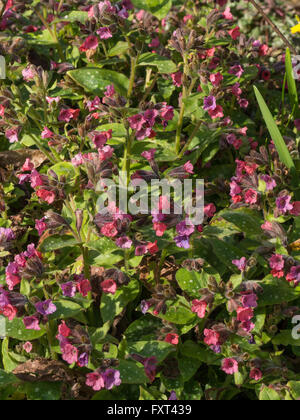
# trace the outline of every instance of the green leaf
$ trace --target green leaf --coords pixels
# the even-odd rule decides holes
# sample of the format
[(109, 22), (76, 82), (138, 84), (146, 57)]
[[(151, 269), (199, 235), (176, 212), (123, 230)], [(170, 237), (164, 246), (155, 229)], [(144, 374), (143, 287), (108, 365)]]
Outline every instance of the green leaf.
[(53, 235), (48, 237), (40, 244), (39, 249), (42, 253), (50, 252), (68, 247), (72, 247), (78, 244), (76, 239), (73, 236), (69, 235), (62, 235), (56, 234), (58, 235)]
[(16, 376), (10, 373), (5, 372), (4, 370), (0, 369), (0, 387), (5, 387), (9, 385), (14, 384), (18, 382), (20, 382), (19, 381)]
[(215, 354), (209, 348), (202, 345), (197, 344), (192, 341), (188, 340), (184, 344), (180, 346), (180, 353), (187, 357), (189, 357), (193, 359), (196, 359), (206, 364), (207, 365), (212, 365), (210, 364), (216, 365), (214, 364), (219, 365), (220, 356)]
[(197, 319), (197, 315), (193, 313), (189, 307), (190, 306), (188, 302), (185, 298), (181, 296), (177, 296), (177, 301), (168, 301), (167, 306), (168, 308), (166, 314), (159, 313), (159, 317), (162, 319), (175, 324), (184, 325), (191, 323)]
[(268, 401), (281, 400), (281, 399), (278, 393), (273, 389), (267, 387), (263, 385), (259, 395), (259, 400), (263, 401)]
[(49, 168), (48, 173), (49, 176), (49, 171), (51, 170), (56, 173), (56, 174), (59, 178), (61, 177), (65, 177), (67, 181), (68, 179), (69, 181), (73, 180), (76, 176), (76, 171), (74, 167), (71, 163), (67, 162), (60, 162)]
[(51, 320), (60, 319), (65, 319), (69, 318), (74, 317), (80, 313), (82, 311), (86, 309), (81, 306), (81, 305), (73, 301), (65, 299), (61, 299), (57, 301), (53, 301), (57, 309), (56, 312), (49, 316), (50, 321)]
[(87, 91), (95, 95), (103, 95), (105, 88), (109, 85), (113, 84), (116, 90), (122, 95), (126, 97), (129, 86), (129, 82), (128, 78), (121, 73), (110, 70), (88, 67), (84, 68), (70, 71), (66, 74), (76, 83)]
[(39, 382), (35, 382), (37, 383), (26, 383), (24, 387), (25, 387), (25, 391), (27, 395), (28, 400), (43, 401), (53, 401), (60, 400), (61, 391), (62, 385), (61, 383)]
[(299, 347), (300, 345), (300, 338), (298, 339), (294, 339), (292, 335), (292, 330), (285, 330), (283, 331), (282, 331), (273, 338), (272, 342), (276, 345), (282, 345), (286, 346), (291, 345)]
[(136, 8), (145, 10), (151, 13), (159, 19), (163, 19), (169, 12), (172, 6), (172, 0), (132, 0), (132, 2)]
[(295, 400), (299, 400), (300, 398), (300, 381), (292, 381), (288, 382), (287, 386), (290, 388), (291, 392), (292, 395)]
[(295, 166), (288, 149), (286, 144), (278, 128), (270, 111), (261, 94), (258, 89), (254, 85), (254, 91), (262, 113), (272, 139), (274, 142), (279, 155), (281, 160), (286, 166), (289, 169), (295, 169)]
[(176, 279), (179, 285), (182, 290), (187, 292), (190, 294), (195, 295), (200, 292), (198, 291), (201, 289), (206, 287), (207, 283), (203, 281), (203, 276), (199, 273), (195, 271), (189, 271), (185, 269), (179, 269), (176, 274)]
[(176, 64), (174, 62), (167, 58), (159, 55), (155, 53), (146, 53), (142, 55), (141, 55), (139, 59), (138, 65), (141, 66), (153, 66), (157, 67), (159, 73), (166, 74), (170, 74), (176, 72), (177, 68)]
[(118, 369), (120, 372), (121, 379), (123, 384), (140, 384), (147, 383), (148, 379), (145, 373), (144, 368), (142, 365), (136, 362), (124, 360), (120, 360), (120, 362), (118, 366)]
[(73, 10), (75, 11), (68, 12), (62, 15), (60, 21), (77, 22), (79, 22), (83, 24), (89, 19), (88, 14), (88, 12), (83, 11), (79, 11)]
[(217, 217), (221, 216), (226, 220), (236, 226), (240, 231), (245, 233), (250, 236), (255, 235), (262, 236), (262, 231), (261, 226), (263, 222), (256, 212), (255, 212), (250, 209), (241, 208), (243, 209), (229, 210), (225, 210), (220, 212)]
[(126, 338), (127, 342), (147, 341), (151, 340), (155, 340), (157, 335), (157, 331), (162, 327), (162, 323), (160, 319), (154, 317), (148, 314), (141, 318), (131, 323), (127, 329), (124, 334)]
[(299, 105), (298, 94), (297, 90), (296, 81), (294, 78), (294, 73), (291, 56), (290, 50), (291, 49), (287, 48), (286, 53), (286, 61), (285, 59), (286, 69), (287, 79), (289, 96), (291, 107), (294, 113), (294, 114), (299, 115)]
[(111, 57), (121, 55), (128, 51), (129, 47), (127, 42), (121, 41), (120, 41), (109, 50), (108, 55)]
[(258, 301), (259, 306), (278, 305), (276, 304), (287, 303), (293, 301), (300, 297), (300, 288), (299, 286), (295, 288), (290, 286), (289, 283), (282, 279), (273, 278), (272, 276), (267, 276), (262, 282), (258, 282), (263, 289), (263, 293), (259, 294)]
[(102, 327), (97, 329), (91, 334), (90, 338), (93, 345), (94, 346), (104, 341), (111, 326), (110, 320), (109, 322), (108, 320)]
[(127, 349), (130, 354), (137, 354), (141, 356), (146, 358), (155, 356), (159, 363), (163, 361), (169, 354), (176, 351), (176, 348), (172, 345), (163, 341), (140, 341), (136, 343), (129, 343)]
[(14, 320), (10, 321), (8, 321), (5, 317), (6, 327), (5, 336), (13, 338), (22, 341), (29, 341), (37, 339), (41, 337), (46, 334), (46, 331), (42, 325), (40, 331), (31, 330), (27, 330), (24, 325), (23, 321), (19, 318), (15, 318)]
[(133, 280), (126, 286), (122, 286), (116, 291), (115, 295), (109, 294), (103, 294), (102, 296), (100, 309), (104, 324), (108, 321), (113, 322), (114, 318), (120, 314), (126, 306), (138, 296), (140, 291), (140, 285), (137, 280)]

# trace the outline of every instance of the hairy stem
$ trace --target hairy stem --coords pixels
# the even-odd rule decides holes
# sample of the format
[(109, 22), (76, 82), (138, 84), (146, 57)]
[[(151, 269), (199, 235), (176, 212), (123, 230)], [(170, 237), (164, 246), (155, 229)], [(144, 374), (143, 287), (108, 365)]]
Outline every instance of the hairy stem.
[(264, 18), (267, 22), (278, 35), (280, 37), (287, 47), (289, 47), (292, 52), (296, 55), (297, 55), (297, 51), (284, 35), (273, 22), (267, 15), (259, 4), (254, 0), (248, 0), (258, 11)]

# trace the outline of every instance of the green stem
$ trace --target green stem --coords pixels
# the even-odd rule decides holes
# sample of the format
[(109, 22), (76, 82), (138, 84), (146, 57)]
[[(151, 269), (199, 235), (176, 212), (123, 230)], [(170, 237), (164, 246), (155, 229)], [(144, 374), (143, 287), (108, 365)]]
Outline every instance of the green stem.
[(54, 26), (54, 32), (51, 28), (46, 19), (44, 19), (44, 18), (36, 8), (35, 11), (37, 15), (49, 32), (54, 42), (57, 46), (57, 48), (60, 58), (64, 63), (65, 59), (62, 48), (58, 39), (56, 27), (56, 23)]
[(0, 18), (1, 20), (4, 13), (8, 3), (8, 0), (5, 0), (5, 1), (1, 10), (0, 14)]
[(139, 56), (135, 57), (131, 57), (131, 72), (130, 77), (129, 86), (127, 94), (128, 103), (129, 105), (129, 101), (133, 92), (135, 78), (136, 72), (137, 64), (139, 57)]
[(39, 150), (45, 154), (51, 163), (56, 164), (57, 162), (53, 157), (36, 138), (35, 139), (31, 133), (29, 135), (34, 142), (35, 144), (39, 149)]
[(178, 157), (181, 158), (182, 158), (184, 154), (188, 149), (192, 141), (196, 135), (200, 127), (203, 122), (202, 120), (198, 122), (189, 138), (186, 144), (181, 151)]

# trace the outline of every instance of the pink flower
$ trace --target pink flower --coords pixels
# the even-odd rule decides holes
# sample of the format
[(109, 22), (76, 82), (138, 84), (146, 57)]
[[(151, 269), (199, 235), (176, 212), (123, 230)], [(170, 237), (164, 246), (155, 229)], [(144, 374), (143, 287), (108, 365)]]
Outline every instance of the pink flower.
[(233, 375), (238, 372), (239, 367), (238, 363), (235, 359), (231, 358), (227, 358), (222, 361), (222, 369), (225, 373), (229, 375)]
[(35, 227), (38, 232), (38, 235), (41, 236), (47, 229), (47, 224), (45, 222), (45, 218), (41, 218), (43, 219), (37, 220), (35, 222)]
[(80, 113), (80, 109), (62, 109), (57, 120), (65, 122), (69, 122), (73, 119), (77, 119)]
[(189, 161), (185, 163), (183, 167), (185, 171), (189, 174), (194, 174), (194, 168), (193, 164)]
[(25, 81), (28, 82), (29, 82), (34, 79), (34, 78), (36, 74), (36, 72), (30, 67), (25, 68), (22, 72), (22, 75)]
[(252, 189), (250, 189), (246, 191), (244, 198), (246, 203), (252, 205), (257, 203), (258, 199), (258, 192)]
[(296, 119), (294, 122), (294, 124), (297, 130), (300, 131), (300, 119)]
[(193, 19), (193, 15), (190, 14), (183, 17), (183, 22), (186, 24), (188, 21)]
[(38, 197), (49, 204), (53, 204), (54, 200), (55, 202), (56, 195), (53, 191), (49, 191), (44, 189), (41, 189), (36, 192), (36, 193)]
[(99, 157), (101, 161), (104, 161), (110, 159), (113, 155), (114, 149), (111, 147), (107, 145), (102, 148), (98, 150), (99, 154)]
[(39, 325), (39, 320), (35, 316), (31, 316), (29, 317), (24, 317), (23, 320), (24, 325), (27, 330), (34, 330), (38, 331), (41, 329)]
[(157, 243), (157, 241), (156, 241), (153, 243), (149, 242), (147, 245), (147, 249), (150, 254), (152, 255), (156, 254), (159, 250)]
[(247, 264), (247, 259), (244, 257), (243, 257), (239, 260), (233, 260), (232, 263), (242, 272), (244, 272), (246, 270)]
[(101, 284), (101, 286), (103, 293), (110, 294), (115, 294), (117, 290), (117, 286), (116, 282), (112, 279), (106, 279), (108, 280), (104, 280)]
[(71, 332), (71, 331), (67, 326), (65, 322), (66, 321), (62, 321), (62, 325), (61, 323), (58, 329), (59, 333), (59, 334), (66, 338), (70, 336)]
[(10, 143), (13, 143), (18, 142), (19, 129), (18, 127), (14, 127), (14, 128), (9, 129), (5, 131), (5, 135), (7, 139), (8, 139)]
[(49, 129), (50, 128), (44, 127), (44, 129), (42, 133), (41, 132), (41, 137), (44, 139), (48, 139), (53, 137), (54, 133)]
[(89, 292), (91, 292), (92, 288), (90, 281), (88, 279), (84, 279), (77, 283), (77, 288), (79, 292), (83, 297), (87, 297)]
[(205, 337), (203, 342), (209, 346), (216, 346), (220, 345), (220, 338), (221, 338), (219, 333), (213, 330), (209, 329), (205, 329), (204, 331), (204, 335)]
[(24, 172), (28, 171), (32, 171), (34, 169), (34, 165), (29, 158), (27, 158), (21, 170)]
[(241, 65), (234, 65), (236, 66), (232, 66), (229, 70), (228, 73), (231, 74), (235, 75), (236, 77), (240, 78), (244, 72), (244, 70)]
[(116, 236), (117, 236), (118, 232), (114, 223), (107, 223), (101, 228), (101, 232), (104, 236), (112, 238)]
[(17, 315), (17, 309), (11, 305), (9, 304), (5, 306), (0, 312), (1, 313), (10, 321), (12, 321)]
[(229, 34), (233, 40), (235, 40), (240, 37), (241, 33), (240, 34), (240, 29), (238, 26), (233, 29), (228, 31)]
[(104, 379), (101, 373), (98, 372), (88, 373), (87, 376), (86, 385), (90, 387), (95, 391), (99, 391), (105, 387)]
[(179, 341), (179, 337), (178, 334), (173, 333), (169, 333), (165, 338), (165, 342), (175, 345), (178, 345)]
[(290, 214), (294, 216), (300, 216), (300, 201), (297, 201), (292, 203), (293, 208), (290, 210)]
[(77, 348), (70, 344), (66, 344), (63, 348), (63, 352), (62, 356), (63, 360), (70, 364), (70, 365), (77, 362), (78, 360), (78, 352)]
[(258, 306), (257, 301), (257, 295), (254, 293), (245, 293), (242, 297), (241, 301), (244, 308), (255, 308)]
[(261, 371), (257, 368), (253, 368), (250, 372), (250, 378), (256, 381), (257, 381), (261, 380), (263, 376)]
[(197, 314), (197, 315), (200, 319), (204, 319), (206, 314), (207, 302), (202, 300), (202, 301), (195, 299), (192, 303), (192, 312)]
[(267, 221), (262, 225), (261, 224), (261, 228), (264, 230), (268, 231), (272, 231), (273, 227), (273, 224), (271, 222)]
[(240, 307), (238, 308), (237, 309), (237, 320), (241, 322), (248, 321), (249, 321), (253, 318), (254, 314), (253, 309), (251, 308), (246, 308)]
[(47, 102), (51, 105), (53, 103), (59, 104), (58, 103), (60, 102), (61, 98), (59, 97), (51, 97), (47, 96), (46, 98)]
[(24, 351), (29, 354), (32, 351), (33, 347), (31, 342), (26, 342), (23, 346)]
[(182, 81), (183, 75), (179, 70), (179, 72), (171, 74), (171, 77), (173, 81), (173, 83), (176, 87), (180, 87), (182, 85)]
[(234, 96), (236, 96), (238, 99), (242, 94), (243, 93), (240, 87), (240, 83), (236, 83), (236, 84), (232, 86), (231, 90)]
[(219, 86), (223, 80), (223, 77), (221, 73), (219, 72), (215, 74), (211, 74), (210, 76), (210, 80), (214, 87), (215, 86)]
[(209, 217), (209, 218), (213, 217), (216, 212), (216, 208), (214, 204), (212, 203), (209, 204), (204, 207), (204, 212), (205, 216)]
[(80, 51), (82, 52), (86, 52), (90, 50), (95, 50), (98, 48), (99, 42), (97, 37), (93, 35), (92, 35), (88, 37), (80, 47)]
[(30, 177), (31, 187), (35, 189), (36, 188), (40, 186), (43, 186), (43, 182), (44, 183), (42, 175), (35, 169), (32, 170)]
[(101, 37), (99, 38), (105, 40), (113, 37), (112, 33), (109, 27), (101, 27), (98, 31), (97, 29), (97, 34)]
[(91, 133), (90, 134), (89, 136), (92, 140), (97, 148), (97, 149), (101, 149), (107, 142), (109, 140), (112, 138), (112, 130), (108, 130), (108, 131), (101, 132), (95, 131)]
[(274, 254), (269, 260), (269, 264), (271, 268), (272, 269), (277, 271), (281, 271), (284, 267), (285, 266), (285, 262), (283, 256), (278, 254)]
[(233, 15), (232, 15), (230, 7), (227, 7), (223, 13), (224, 18), (228, 20), (233, 20)]
[(223, 110), (222, 106), (218, 105), (217, 105), (215, 109), (213, 110), (208, 111), (211, 118), (213, 119), (225, 117), (224, 116)]
[(260, 46), (259, 49), (259, 56), (266, 56), (268, 53), (269, 49), (268, 45), (264, 44)]
[(160, 45), (160, 41), (158, 37), (154, 38), (153, 38), (149, 44), (149, 46), (148, 44), (149, 48), (158, 48)]
[(167, 229), (167, 226), (165, 224), (161, 223), (155, 223), (154, 222), (153, 227), (156, 233), (156, 236), (161, 237), (162, 237)]

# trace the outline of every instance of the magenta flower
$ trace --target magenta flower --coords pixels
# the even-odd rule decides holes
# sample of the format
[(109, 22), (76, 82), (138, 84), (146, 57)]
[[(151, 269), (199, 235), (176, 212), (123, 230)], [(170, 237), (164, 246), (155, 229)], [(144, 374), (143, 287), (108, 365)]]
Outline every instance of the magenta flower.
[(241, 65), (234, 65), (236, 66), (232, 66), (228, 72), (230, 74), (237, 76), (239, 78), (241, 77), (244, 72), (244, 70)]
[(51, 300), (46, 300), (48, 301), (39, 302), (35, 305), (36, 309), (40, 314), (45, 316), (50, 315), (56, 312), (57, 308), (56, 307)]
[(290, 195), (285, 195), (287, 196), (282, 196), (277, 198), (276, 200), (276, 204), (277, 208), (282, 214), (286, 214), (288, 211), (293, 210), (293, 206), (291, 203), (291, 199), (292, 199)]
[(29, 317), (24, 317), (23, 320), (24, 325), (27, 330), (34, 330), (38, 331), (41, 329), (39, 325), (39, 320), (35, 316), (31, 316)]
[(36, 220), (35, 223), (35, 227), (38, 232), (38, 235), (41, 236), (47, 229), (47, 223), (46, 225), (45, 220), (47, 219), (43, 218), (39, 220)]
[(261, 178), (266, 184), (267, 191), (272, 191), (275, 187), (276, 189), (277, 184), (275, 180), (271, 177), (268, 175), (262, 175)]
[(239, 260), (233, 260), (232, 263), (233, 264), (242, 272), (244, 272), (246, 270), (247, 264), (247, 259), (244, 257), (243, 257)]
[(117, 246), (123, 249), (130, 249), (133, 243), (131, 239), (129, 237), (125, 236), (118, 238), (116, 241)]
[(67, 297), (73, 298), (76, 294), (76, 285), (71, 281), (66, 283), (65, 283), (61, 285), (61, 288), (64, 296)]
[(155, 155), (156, 151), (156, 149), (150, 149), (150, 150), (142, 152), (141, 155), (143, 157), (147, 160), (150, 161), (154, 160)]
[(213, 96), (209, 96), (204, 98), (204, 105), (203, 109), (206, 111), (213, 111), (215, 110), (217, 106), (216, 102), (216, 98)]
[(17, 127), (16, 127), (6, 130), (5, 135), (7, 139), (8, 139), (10, 143), (13, 143), (18, 142), (19, 128)]
[(122, 382), (120, 378), (120, 372), (117, 370), (111, 369), (107, 369), (103, 375), (105, 387), (107, 390), (111, 390), (112, 388), (116, 386), (120, 386)]
[(283, 257), (282, 255), (274, 254), (269, 260), (269, 264), (272, 269), (277, 271), (281, 271), (284, 267), (285, 266), (285, 262)]
[(257, 295), (254, 293), (245, 293), (242, 297), (241, 303), (242, 301), (242, 306), (245, 308), (255, 308), (258, 306), (257, 301)]
[(182, 236), (185, 235), (189, 236), (193, 234), (195, 230), (195, 226), (187, 219), (187, 220), (180, 222), (176, 227), (177, 233)]
[(105, 40), (113, 37), (112, 33), (109, 27), (102, 27), (98, 30), (97, 31), (98, 36), (99, 34), (100, 39)]

